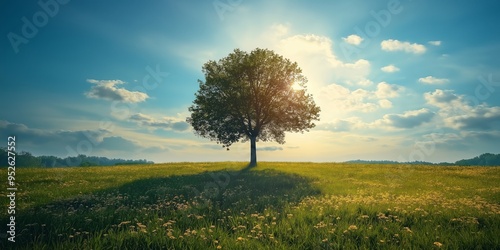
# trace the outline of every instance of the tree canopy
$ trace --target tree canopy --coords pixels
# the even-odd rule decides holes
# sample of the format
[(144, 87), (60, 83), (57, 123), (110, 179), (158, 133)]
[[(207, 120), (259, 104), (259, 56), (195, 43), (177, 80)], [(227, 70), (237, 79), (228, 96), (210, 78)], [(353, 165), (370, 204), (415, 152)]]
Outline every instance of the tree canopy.
[(205, 81), (198, 80), (200, 87), (190, 108), (191, 116), (187, 118), (187, 122), (191, 124), (198, 135), (216, 141), (226, 147), (240, 140), (251, 140), (251, 166), (256, 164), (255, 141), (275, 141), (281, 144), (285, 143), (285, 132), (300, 132), (307, 131), (315, 126), (313, 120), (319, 120), (320, 109), (315, 103), (311, 95), (306, 93), (307, 78), (303, 75), (301, 70), (296, 63), (284, 58), (270, 50), (258, 48), (249, 53), (236, 49), (226, 57), (216, 61), (211, 60), (204, 64), (202, 70), (205, 76)]

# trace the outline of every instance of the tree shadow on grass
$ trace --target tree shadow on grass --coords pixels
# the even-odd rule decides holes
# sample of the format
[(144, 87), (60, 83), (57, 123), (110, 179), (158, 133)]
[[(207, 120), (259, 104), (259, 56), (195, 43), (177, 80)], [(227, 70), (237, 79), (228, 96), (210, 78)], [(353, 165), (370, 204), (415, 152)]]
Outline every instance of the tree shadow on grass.
[[(121, 186), (36, 207), (16, 217), (16, 243), (4, 245), (7, 241), (2, 238), (2, 250), (14, 246), (18, 249), (40, 246), (62, 248), (76, 244), (85, 244), (96, 241), (91, 239), (125, 230), (137, 233), (148, 230), (160, 230), (169, 220), (178, 230), (214, 225), (231, 231), (232, 224), (227, 222), (235, 217), (250, 215), (262, 216), (265, 211), (272, 211), (278, 215), (288, 206), (292, 206), (307, 196), (320, 194), (319, 190), (311, 186), (309, 179), (297, 175), (287, 174), (272, 170), (264, 170), (254, 171), (252, 166), (239, 171), (226, 171), (206, 172), (194, 175), (173, 176), (164, 178), (141, 179)], [(8, 224), (7, 218), (2, 218), (1, 224)]]

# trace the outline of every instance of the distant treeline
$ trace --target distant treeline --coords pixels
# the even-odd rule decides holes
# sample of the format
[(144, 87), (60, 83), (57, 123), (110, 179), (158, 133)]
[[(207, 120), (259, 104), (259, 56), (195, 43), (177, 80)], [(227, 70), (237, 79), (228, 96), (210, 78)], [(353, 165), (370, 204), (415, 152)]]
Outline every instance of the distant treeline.
[(469, 159), (465, 159), (455, 162), (455, 165), (466, 166), (476, 166), (474, 165), (483, 166), (500, 166), (500, 154), (496, 154), (486, 153), (479, 156)]
[(438, 163), (434, 163), (422, 161), (406, 162), (391, 161), (383, 160), (379, 161), (367, 160), (355, 160), (347, 161), (347, 163), (352, 163), (375, 164), (403, 164), (426, 165), (450, 166), (500, 166), (500, 154), (485, 153), (481, 155), (470, 159), (464, 159), (457, 161), (454, 163), (444, 162)]
[[(16, 152), (15, 159), (15, 167), (59, 167), (92, 166), (105, 166), (122, 165), (145, 164), (154, 164), (154, 162), (143, 159), (138, 160), (110, 159), (106, 157), (79, 155), (78, 156), (62, 158), (54, 156), (33, 156), (31, 153), (22, 151), (23, 152)], [(4, 167), (8, 166), (8, 154), (6, 148), (0, 148), (0, 167)]]

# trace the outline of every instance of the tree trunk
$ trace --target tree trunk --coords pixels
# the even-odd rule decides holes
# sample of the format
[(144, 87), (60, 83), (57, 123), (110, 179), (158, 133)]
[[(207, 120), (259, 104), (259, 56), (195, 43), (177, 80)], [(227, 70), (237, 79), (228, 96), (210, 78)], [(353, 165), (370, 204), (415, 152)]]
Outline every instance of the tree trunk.
[(256, 147), (256, 136), (252, 136), (250, 137), (251, 147), (251, 153), (250, 162), (250, 166), (252, 166), (252, 167), (257, 165)]

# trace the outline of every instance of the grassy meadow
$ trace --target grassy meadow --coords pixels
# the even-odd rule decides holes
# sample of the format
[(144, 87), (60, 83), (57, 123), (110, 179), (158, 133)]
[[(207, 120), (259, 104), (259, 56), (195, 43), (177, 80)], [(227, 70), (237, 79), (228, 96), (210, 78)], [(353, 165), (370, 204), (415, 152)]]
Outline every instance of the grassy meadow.
[[(177, 163), (129, 166), (42, 169), (38, 168), (18, 168), (16, 172), (17, 191), (16, 196), (16, 243), (5, 240), (6, 225), (2, 227), (0, 249), (440, 249), (500, 249), (500, 167), (456, 167), (344, 164), (340, 163), (285, 163), (263, 162), (254, 168), (246, 169), (246, 163), (230, 162), (212, 163)], [(7, 207), (0, 210), (0, 224), (8, 224)], [(6, 184), (0, 192), (2, 204), (8, 204)], [(6, 169), (1, 168), (1, 175), (7, 180)]]

